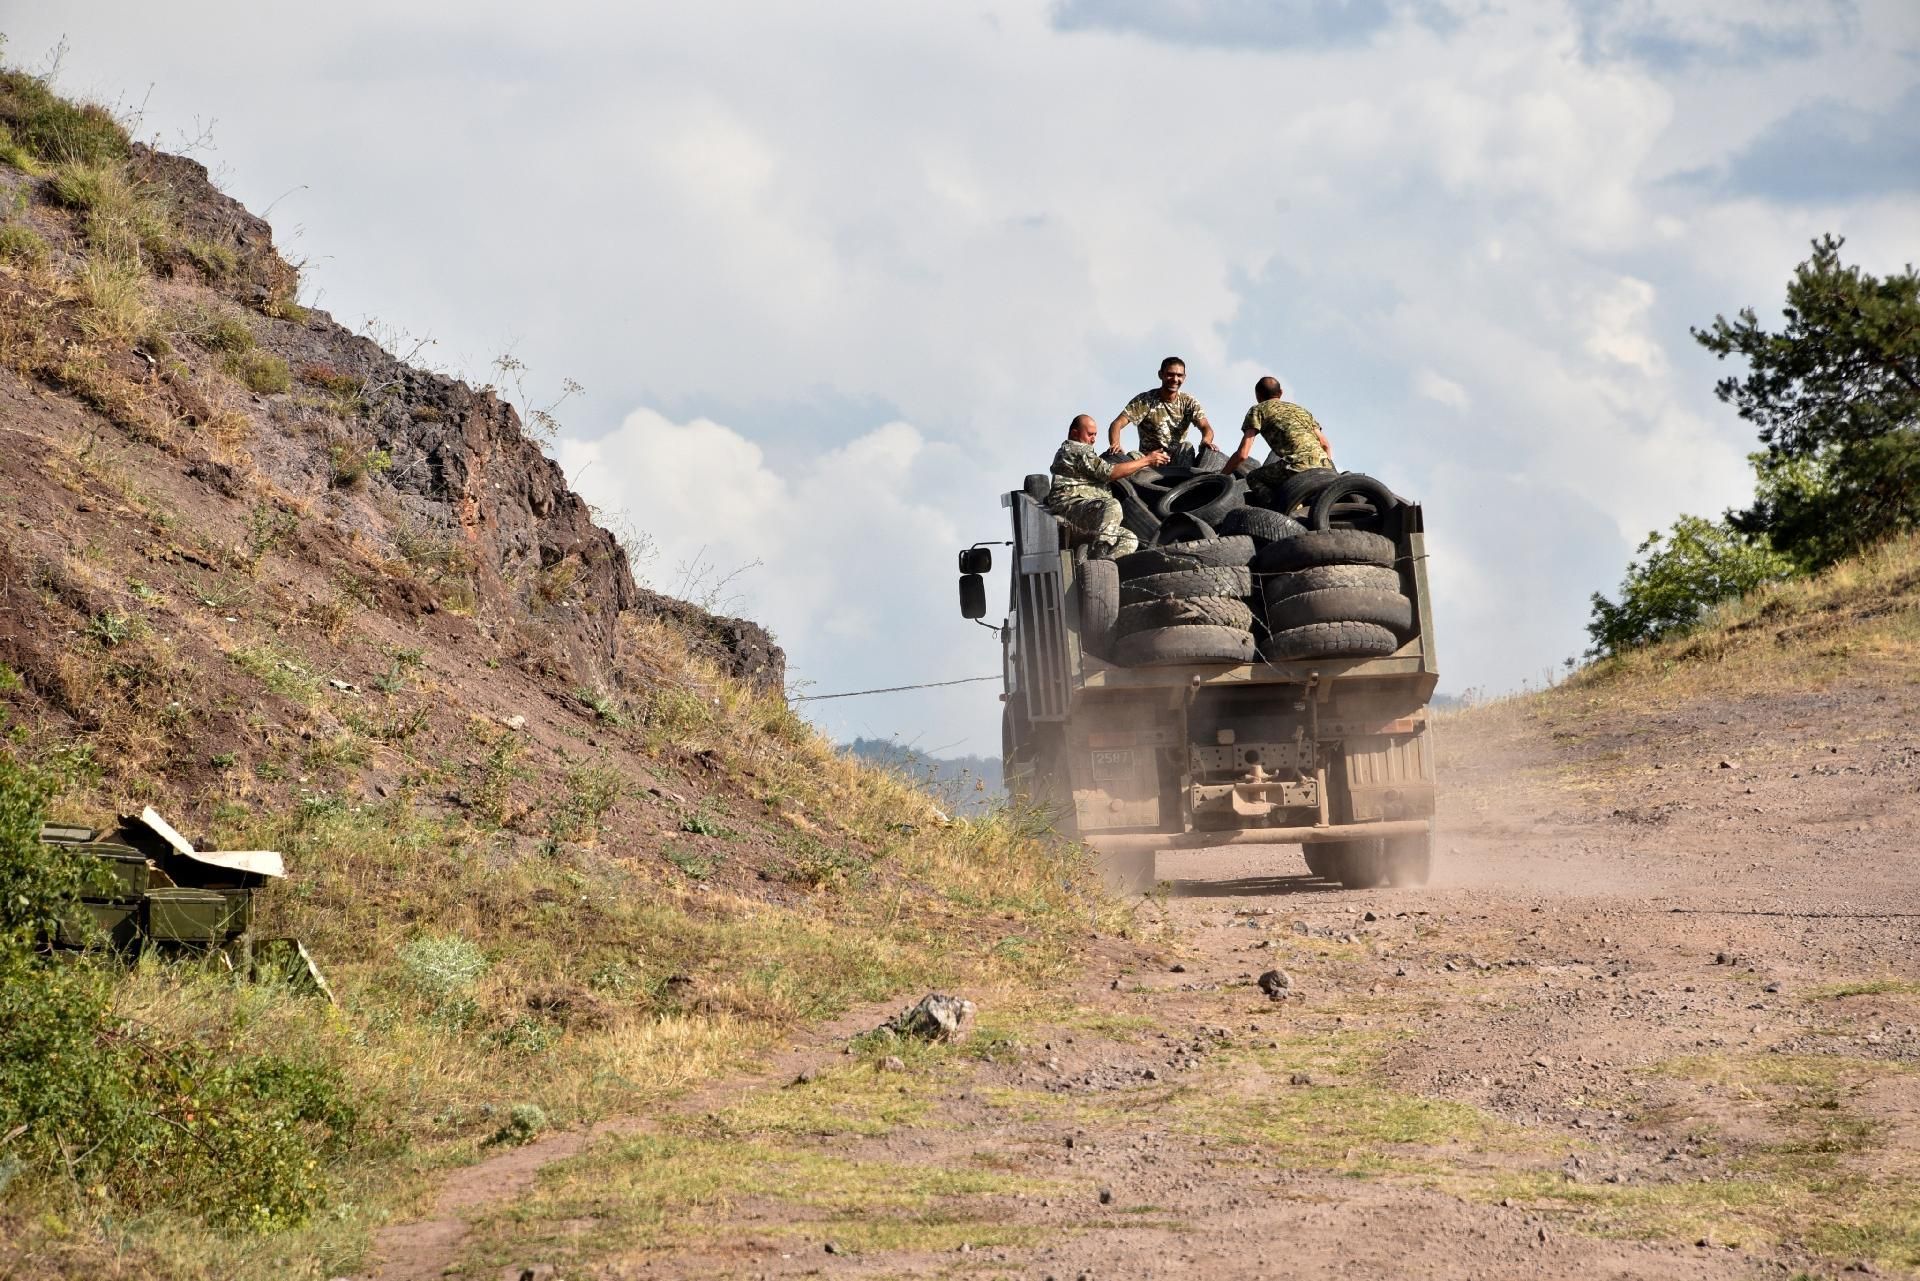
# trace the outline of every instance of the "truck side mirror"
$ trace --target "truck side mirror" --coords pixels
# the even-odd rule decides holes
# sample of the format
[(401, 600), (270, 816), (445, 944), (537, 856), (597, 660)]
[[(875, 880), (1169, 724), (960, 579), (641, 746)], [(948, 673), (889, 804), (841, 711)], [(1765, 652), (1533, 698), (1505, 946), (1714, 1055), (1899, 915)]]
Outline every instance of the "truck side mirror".
[(980, 575), (990, 572), (992, 567), (992, 553), (990, 547), (972, 547), (959, 551), (959, 572), (966, 575)]
[(984, 618), (987, 612), (987, 605), (984, 579), (977, 573), (967, 573), (959, 578), (960, 611), (963, 618), (977, 620)]

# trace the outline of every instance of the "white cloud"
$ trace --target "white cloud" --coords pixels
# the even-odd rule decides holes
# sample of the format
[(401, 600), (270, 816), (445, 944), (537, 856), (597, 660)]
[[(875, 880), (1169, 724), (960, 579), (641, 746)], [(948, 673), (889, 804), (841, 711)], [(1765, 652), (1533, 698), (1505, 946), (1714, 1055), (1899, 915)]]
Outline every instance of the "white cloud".
[(1415, 382), (1417, 392), (1426, 398), (1460, 411), (1465, 411), (1470, 407), (1471, 401), (1466, 389), (1456, 382), (1430, 369), (1422, 369)]
[[(1910, 0), (1867, 0), (1815, 31), (1798, 4), (1460, 0), (1449, 24), (1423, 25), (1413, 5), (1360, 39), (1304, 50), (1164, 43), (1138, 34), (1054, 30), (1052, 0), (993, 0), (984, 9), (829, 0), (806, 6), (393, 5), (344, 0), (293, 40), (275, 7), (209, 0), (174, 9), (104, 0), (9, 16), (10, 54), (29, 62), (66, 33), (65, 87), (128, 102), (149, 95), (145, 128), (167, 140), (210, 115), (235, 194), (274, 215), (330, 309), (427, 333), (476, 370), (508, 343), (542, 375), (585, 382), (562, 456), (588, 496), (629, 516), (666, 546), (657, 580), (700, 551), (720, 570), (763, 559), (735, 582), (791, 647), (802, 675), (839, 688), (992, 670), (998, 659), (952, 608), (952, 550), (1004, 532), (996, 494), (1043, 465), (1074, 411), (1109, 418), (1170, 350), (1189, 358), (1192, 389), (1230, 434), (1257, 375), (1276, 372), (1325, 421), (1343, 460), (1428, 501), (1448, 685), (1507, 686), (1578, 647), (1586, 592), (1610, 587), (1634, 540), (1682, 510), (1712, 512), (1742, 498), (1751, 431), (1711, 398), (1714, 369), (1685, 333), (1717, 311), (1772, 304), (1809, 238), (1831, 228), (1880, 271), (1905, 260), (1920, 202), (1897, 195), (1789, 209), (1682, 180), (1724, 162), (1793, 110), (1823, 99), (1883, 111), (1914, 84)], [(993, 751), (996, 704), (978, 687), (905, 702), (821, 704), (837, 731), (911, 729)]]

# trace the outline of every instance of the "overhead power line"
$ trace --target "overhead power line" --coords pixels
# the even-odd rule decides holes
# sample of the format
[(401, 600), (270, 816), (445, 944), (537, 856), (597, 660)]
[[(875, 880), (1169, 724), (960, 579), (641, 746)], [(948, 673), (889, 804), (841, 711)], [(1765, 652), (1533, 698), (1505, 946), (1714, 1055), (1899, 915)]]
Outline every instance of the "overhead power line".
[(1000, 674), (959, 679), (820, 695), (797, 696), (789, 700), (793, 702), (816, 701), (933, 688), (986, 681), (997, 681), (1003, 679)]

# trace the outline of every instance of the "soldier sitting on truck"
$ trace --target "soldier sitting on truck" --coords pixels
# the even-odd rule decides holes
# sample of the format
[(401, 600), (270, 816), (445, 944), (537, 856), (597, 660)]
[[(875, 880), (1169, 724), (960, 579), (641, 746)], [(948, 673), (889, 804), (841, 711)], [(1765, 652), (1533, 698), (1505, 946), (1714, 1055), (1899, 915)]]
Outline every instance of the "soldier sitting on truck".
[(1159, 369), (1160, 387), (1133, 397), (1110, 425), (1110, 452), (1122, 451), (1122, 432), (1129, 420), (1138, 426), (1141, 453), (1163, 450), (1184, 466), (1194, 463), (1194, 450), (1183, 441), (1188, 426), (1198, 428), (1202, 449), (1213, 447), (1213, 431), (1203, 409), (1194, 397), (1180, 391), (1186, 376), (1186, 365), (1180, 357), (1170, 356), (1162, 361)]
[(1264, 376), (1255, 385), (1256, 404), (1249, 409), (1242, 423), (1242, 440), (1223, 470), (1230, 473), (1248, 458), (1256, 435), (1264, 439), (1273, 453), (1269, 461), (1246, 476), (1250, 490), (1270, 493), (1290, 476), (1304, 470), (1333, 467), (1330, 444), (1313, 415), (1299, 404), (1283, 401), (1283, 385), (1273, 376)]
[(1114, 463), (1102, 458), (1095, 448), (1097, 425), (1091, 415), (1081, 414), (1071, 421), (1066, 440), (1057, 452), (1050, 468), (1052, 482), (1045, 506), (1067, 526), (1093, 538), (1092, 555), (1114, 559), (1138, 549), (1137, 536), (1123, 526), (1119, 502), (1106, 488), (1111, 480), (1123, 478), (1149, 466), (1165, 466), (1169, 455), (1161, 448), (1129, 460)]

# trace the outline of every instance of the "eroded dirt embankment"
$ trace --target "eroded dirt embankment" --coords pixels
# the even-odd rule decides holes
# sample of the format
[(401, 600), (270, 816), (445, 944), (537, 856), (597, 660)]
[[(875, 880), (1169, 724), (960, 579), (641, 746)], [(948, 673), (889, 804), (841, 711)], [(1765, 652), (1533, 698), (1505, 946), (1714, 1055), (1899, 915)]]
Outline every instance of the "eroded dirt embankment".
[[(1920, 904), (1911, 874), (1920, 767), (1906, 691), (1844, 686), (1826, 693), (1709, 701), (1652, 717), (1569, 712), (1570, 701), (1488, 709), (1441, 725), (1445, 793), (1440, 882), (1428, 890), (1347, 892), (1307, 878), (1295, 850), (1244, 848), (1162, 857), (1170, 894), (1143, 907), (1144, 941), (1090, 940), (1092, 965), (1071, 992), (982, 994), (983, 1032), (962, 1050), (905, 1052), (828, 1040), (800, 1049), (774, 1072), (545, 1167), (533, 1188), (465, 1211), (474, 1228), (455, 1252), (472, 1269), (550, 1265), (571, 1276), (1175, 1276), (1700, 1277), (1902, 1271), (1920, 1261), (1920, 1172), (1912, 1155), (1920, 1110), (1920, 977), (1911, 957)], [(1274, 967), (1288, 974), (1288, 996), (1269, 1001), (1253, 980)]]

